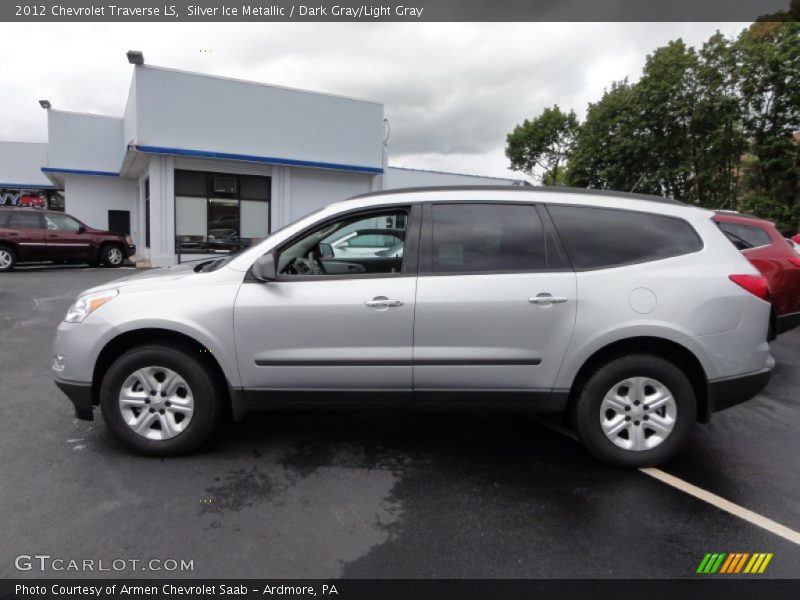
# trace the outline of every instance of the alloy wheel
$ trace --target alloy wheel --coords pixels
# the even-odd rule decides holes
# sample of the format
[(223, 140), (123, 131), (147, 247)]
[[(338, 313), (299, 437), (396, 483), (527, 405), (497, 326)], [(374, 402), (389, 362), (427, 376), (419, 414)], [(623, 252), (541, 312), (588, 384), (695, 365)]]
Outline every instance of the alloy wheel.
[(601, 404), (599, 417), (602, 429), (608, 439), (618, 447), (630, 451), (644, 451), (657, 447), (667, 439), (674, 429), (677, 415), (677, 406), (671, 391), (662, 383), (649, 377), (631, 377), (623, 380), (614, 385), (606, 394)]
[(194, 397), (188, 384), (176, 371), (160, 366), (149, 366), (137, 370), (128, 376), (122, 386), (119, 395), (119, 407), (124, 421), (133, 432), (145, 438), (153, 440), (168, 440), (184, 432), (191, 422), (194, 411)]
[(108, 251), (107, 255), (108, 261), (109, 259), (110, 264), (116, 265), (121, 264), (123, 258), (121, 250), (117, 247), (113, 247)]

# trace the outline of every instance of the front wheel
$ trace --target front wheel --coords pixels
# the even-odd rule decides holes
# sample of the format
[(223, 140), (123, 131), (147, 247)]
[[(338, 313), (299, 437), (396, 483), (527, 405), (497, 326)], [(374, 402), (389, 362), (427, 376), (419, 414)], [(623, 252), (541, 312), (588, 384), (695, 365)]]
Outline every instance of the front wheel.
[(115, 268), (121, 266), (124, 260), (123, 250), (117, 245), (111, 244), (103, 247), (101, 251), (101, 257), (102, 261), (105, 266)]
[(132, 449), (144, 454), (165, 456), (185, 454), (195, 449), (210, 437), (220, 418), (221, 386), (209, 373), (208, 366), (188, 349), (151, 345), (132, 349), (115, 361), (104, 377), (100, 392), (100, 406), (105, 422), (116, 438)]
[(696, 416), (696, 399), (692, 385), (680, 369), (665, 359), (650, 355), (633, 355), (615, 359), (607, 363), (590, 376), (580, 391), (572, 413), (573, 425), (583, 443), (592, 454), (610, 464), (633, 467), (653, 466), (668, 460), (683, 446)]

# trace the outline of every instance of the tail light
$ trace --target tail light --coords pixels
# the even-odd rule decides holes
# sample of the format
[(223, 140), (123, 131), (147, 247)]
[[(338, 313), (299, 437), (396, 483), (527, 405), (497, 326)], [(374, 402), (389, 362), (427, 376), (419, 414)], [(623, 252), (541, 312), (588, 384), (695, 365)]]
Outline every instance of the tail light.
[(730, 275), (729, 279), (747, 291), (761, 299), (768, 302), (771, 300), (770, 290), (766, 279), (762, 276), (758, 275), (752, 275), (739, 274), (735, 275)]

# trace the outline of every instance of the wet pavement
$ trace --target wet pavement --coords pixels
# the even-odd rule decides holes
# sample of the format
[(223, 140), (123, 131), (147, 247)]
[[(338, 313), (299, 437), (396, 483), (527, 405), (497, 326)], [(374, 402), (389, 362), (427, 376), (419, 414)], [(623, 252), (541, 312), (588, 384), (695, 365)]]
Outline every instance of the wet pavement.
[[(53, 385), (50, 372), (52, 335), (76, 293), (127, 272), (85, 268), (28, 269), (0, 275), (0, 457), (0, 577), (40, 577), (135, 576), (317, 578), (342, 577), (491, 577), (691, 577), (706, 552), (774, 552), (774, 557), (763, 577), (797, 577), (800, 572), (800, 546), (638, 472), (607, 467), (593, 459), (575, 441), (518, 414), (374, 411), (266, 413), (223, 427), (206, 449), (191, 456), (167, 460), (132, 456), (106, 436), (101, 418), (91, 424), (74, 419), (70, 403)], [(711, 424), (695, 426), (688, 448), (662, 470), (791, 528), (800, 531), (800, 329), (772, 344), (778, 365), (769, 387), (755, 400), (716, 415)], [(127, 568), (113, 572), (17, 571), (15, 556), (39, 553), (67, 559), (192, 560), (193, 571), (166, 573)]]

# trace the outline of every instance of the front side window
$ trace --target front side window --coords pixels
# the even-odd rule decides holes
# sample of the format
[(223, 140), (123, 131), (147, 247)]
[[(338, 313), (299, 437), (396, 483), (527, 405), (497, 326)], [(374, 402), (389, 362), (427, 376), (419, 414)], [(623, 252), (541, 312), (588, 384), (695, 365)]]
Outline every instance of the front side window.
[(432, 209), (432, 272), (437, 273), (474, 273), (528, 271), (537, 271), (546, 269), (545, 244), (542, 223), (534, 206), (521, 204), (479, 203), (433, 204)]
[(58, 230), (70, 232), (77, 232), (80, 230), (81, 224), (75, 219), (67, 215), (59, 214), (46, 214), (45, 219), (48, 230)]
[(762, 228), (737, 223), (727, 222), (717, 222), (718, 225), (732, 243), (740, 250), (745, 250), (762, 246), (768, 245), (772, 242), (769, 236)]
[(282, 275), (293, 277), (318, 276), (344, 276), (378, 274), (397, 274), (402, 273), (408, 209), (402, 208), (350, 216), (331, 222), (295, 240), (278, 254), (277, 271)]
[(669, 216), (624, 210), (576, 206), (552, 205), (547, 206), (572, 266), (580, 270), (607, 268), (658, 260), (699, 251), (702, 247), (702, 242), (690, 224), (681, 219)]

